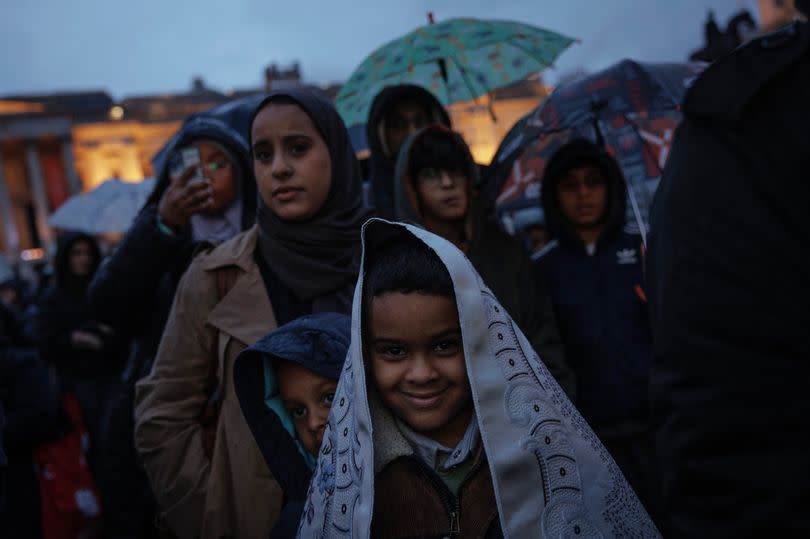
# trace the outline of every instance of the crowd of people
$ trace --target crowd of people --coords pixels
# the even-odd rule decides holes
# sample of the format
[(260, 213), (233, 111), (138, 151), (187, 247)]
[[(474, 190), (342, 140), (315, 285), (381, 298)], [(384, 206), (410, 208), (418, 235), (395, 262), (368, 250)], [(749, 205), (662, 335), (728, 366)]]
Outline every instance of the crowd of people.
[[(0, 534), (4, 537), (214, 538), (321, 537), (676, 537), (810, 534), (806, 418), (791, 401), (806, 382), (800, 311), (806, 300), (808, 221), (799, 204), (808, 202), (806, 128), (775, 149), (766, 143), (772, 129), (808, 111), (809, 30), (799, 23), (781, 48), (755, 43), (707, 70), (687, 97), (684, 120), (654, 208), (649, 255), (640, 235), (625, 225), (627, 189), (621, 168), (605, 148), (587, 139), (572, 139), (555, 153), (543, 172), (542, 204), (550, 241), (535, 254), (501, 229), (478, 189), (487, 178), (437, 99), (421, 86), (388, 86), (375, 100), (368, 120), (369, 178), (363, 178), (346, 127), (330, 100), (305, 89), (276, 91), (248, 103), (248, 115), (190, 117), (164, 150), (154, 191), (114, 253), (103, 259), (95, 238), (71, 231), (60, 234), (52, 283), (34, 298), (12, 274), (3, 275), (0, 311)], [(793, 254), (778, 272), (750, 246), (750, 238), (767, 236), (769, 255)], [(727, 79), (754, 59), (768, 72), (729, 89)], [(195, 147), (201, 163), (177, 171), (170, 156)], [(738, 148), (755, 146), (772, 152), (740, 161)], [(724, 99), (742, 86), (757, 88)]]

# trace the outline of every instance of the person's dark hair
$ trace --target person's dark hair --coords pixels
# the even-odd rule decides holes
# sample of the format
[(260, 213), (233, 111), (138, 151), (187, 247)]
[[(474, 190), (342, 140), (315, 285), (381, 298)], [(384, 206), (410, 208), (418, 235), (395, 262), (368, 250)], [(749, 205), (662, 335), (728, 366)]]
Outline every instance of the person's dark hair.
[(371, 299), (389, 292), (417, 293), (455, 298), (454, 287), (448, 270), (435, 252), (422, 242), (409, 234), (403, 235), (383, 245), (366, 255), (365, 269), (364, 296), (367, 307)]
[(420, 171), (427, 168), (431, 168), (469, 175), (472, 168), (471, 157), (463, 142), (457, 134), (447, 130), (428, 129), (415, 140), (411, 148), (408, 171), (411, 179), (415, 182)]

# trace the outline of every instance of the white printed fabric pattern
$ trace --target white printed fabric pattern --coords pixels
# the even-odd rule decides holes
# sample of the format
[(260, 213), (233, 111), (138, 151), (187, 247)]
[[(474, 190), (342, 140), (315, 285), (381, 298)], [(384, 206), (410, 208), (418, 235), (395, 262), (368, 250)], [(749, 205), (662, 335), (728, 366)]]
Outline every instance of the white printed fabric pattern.
[[(611, 456), (556, 382), (514, 322), (490, 292), (465, 256), (455, 246), (432, 234), (413, 226), (372, 219), (363, 228), (364, 251), (403, 232), (413, 234), (435, 251), (448, 268), (454, 283), (469, 377), (484, 448), (487, 455), (504, 537), (581, 538), (657, 538), (661, 536)], [(352, 343), (340, 379), (298, 531), (298, 538), (369, 537), (374, 497), (374, 464), (373, 431), (362, 355), (360, 309), (363, 279), (361, 274), (355, 293), (352, 326)]]

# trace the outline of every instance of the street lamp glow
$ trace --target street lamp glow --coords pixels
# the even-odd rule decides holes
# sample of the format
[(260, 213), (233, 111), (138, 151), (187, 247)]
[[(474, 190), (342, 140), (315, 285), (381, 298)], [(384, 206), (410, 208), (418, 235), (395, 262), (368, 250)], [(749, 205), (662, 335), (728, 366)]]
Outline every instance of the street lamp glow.
[(109, 112), (110, 119), (117, 121), (123, 119), (124, 115), (124, 110), (122, 106), (116, 105), (111, 108)]

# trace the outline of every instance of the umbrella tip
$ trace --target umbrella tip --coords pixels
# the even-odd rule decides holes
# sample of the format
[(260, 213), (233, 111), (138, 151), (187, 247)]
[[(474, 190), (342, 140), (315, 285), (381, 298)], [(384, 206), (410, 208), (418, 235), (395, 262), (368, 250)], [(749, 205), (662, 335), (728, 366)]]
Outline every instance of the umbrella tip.
[(429, 11), (427, 14), (428, 23), (430, 24), (434, 24), (435, 22), (434, 15), (432, 11)]

